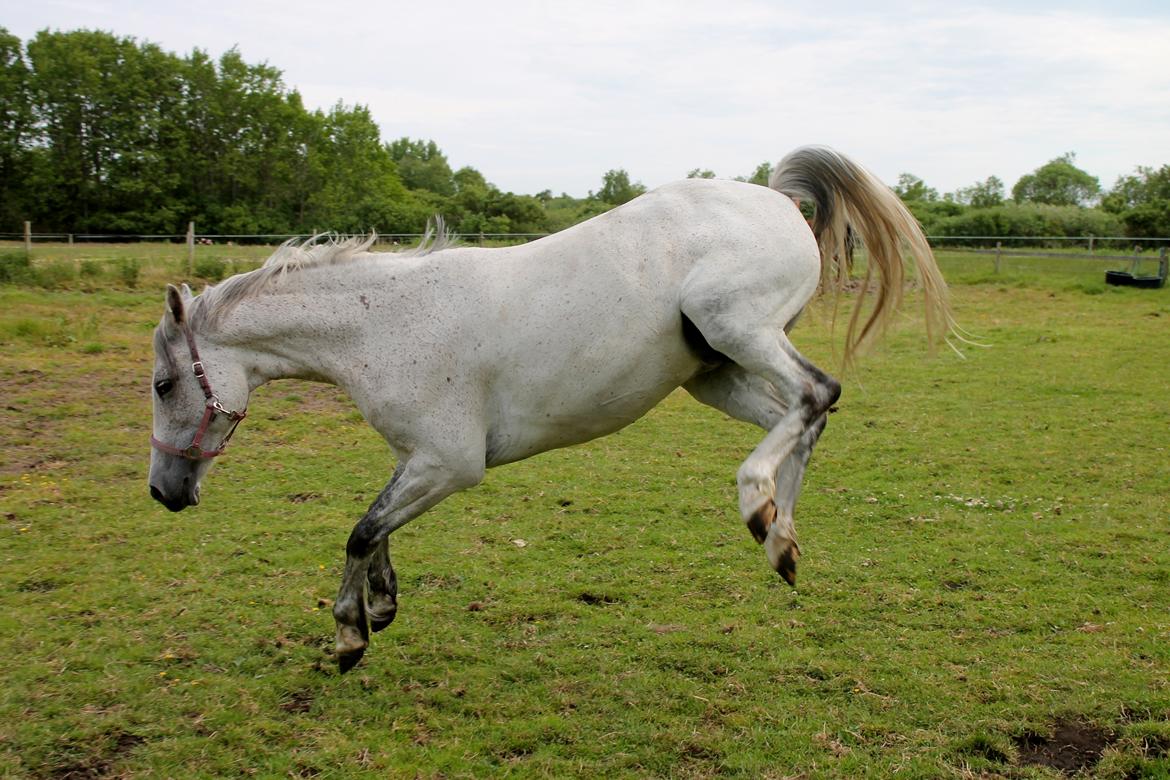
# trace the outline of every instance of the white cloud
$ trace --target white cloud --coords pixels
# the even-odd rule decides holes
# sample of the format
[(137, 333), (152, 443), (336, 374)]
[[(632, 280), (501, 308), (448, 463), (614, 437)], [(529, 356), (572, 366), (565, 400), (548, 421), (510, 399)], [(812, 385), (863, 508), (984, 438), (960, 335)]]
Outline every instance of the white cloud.
[(41, 27), (97, 27), (150, 40), (182, 53), (198, 45), (216, 55), (237, 43), (246, 61), (269, 61), (312, 105), (326, 108), (339, 100), (368, 104), (388, 139), (404, 135), (435, 139), (456, 165), (473, 165), (503, 188), (531, 193), (546, 188), (578, 194), (596, 188), (605, 169), (622, 167), (649, 185), (660, 184), (700, 165), (724, 175), (748, 174), (761, 160), (775, 160), (798, 143), (836, 144), (889, 181), (909, 170), (944, 192), (995, 174), (1008, 183), (1064, 151), (1077, 151), (1079, 163), (1107, 184), (1136, 165), (1168, 163), (1165, 138), (1170, 137), (1170, 12), (1123, 1), (1106, 8), (1089, 3), (953, 5), (901, 3), (820, 6), (747, 0), (543, 2), (337, 3), (207, 0), (198, 11), (127, 0), (88, 3), (47, 1), (11, 10), (9, 28), (26, 39)]

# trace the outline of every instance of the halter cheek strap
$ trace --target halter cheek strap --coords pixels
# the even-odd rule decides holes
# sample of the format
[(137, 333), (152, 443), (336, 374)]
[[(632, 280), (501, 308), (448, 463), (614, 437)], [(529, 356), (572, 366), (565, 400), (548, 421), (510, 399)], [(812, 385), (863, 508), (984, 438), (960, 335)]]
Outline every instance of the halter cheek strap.
[[(190, 445), (184, 448), (175, 447), (160, 441), (152, 435), (151, 440), (152, 446), (162, 452), (195, 461), (213, 458), (224, 452), (239, 423), (246, 417), (246, 409), (242, 411), (229, 410), (222, 406), (212, 389), (199, 354), (193, 333), (185, 321), (180, 326), (187, 342), (192, 361), (192, 371), (203, 391), (206, 402), (202, 418)], [(202, 450), (202, 440), (212, 422), (217, 414), (226, 416), (232, 425), (216, 450)]]

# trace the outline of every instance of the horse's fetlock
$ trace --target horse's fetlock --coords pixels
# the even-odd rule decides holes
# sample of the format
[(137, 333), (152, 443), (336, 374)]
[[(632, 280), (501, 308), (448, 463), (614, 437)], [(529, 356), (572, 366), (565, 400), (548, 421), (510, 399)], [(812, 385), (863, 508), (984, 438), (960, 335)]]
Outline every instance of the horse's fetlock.
[(337, 623), (347, 625), (352, 625), (356, 624), (360, 617), (360, 610), (356, 602), (341, 597), (333, 604), (332, 615)]
[(744, 520), (749, 531), (757, 543), (763, 543), (769, 534), (770, 528), (776, 518), (777, 510), (774, 501), (769, 500)]

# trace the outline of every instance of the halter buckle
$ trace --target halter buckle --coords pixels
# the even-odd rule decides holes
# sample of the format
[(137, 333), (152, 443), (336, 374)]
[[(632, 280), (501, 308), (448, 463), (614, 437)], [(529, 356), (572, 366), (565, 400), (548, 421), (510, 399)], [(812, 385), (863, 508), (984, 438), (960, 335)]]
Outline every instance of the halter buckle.
[[(193, 333), (184, 321), (181, 325), (188, 344), (193, 361), (191, 365), (192, 371), (203, 390), (205, 397), (205, 409), (203, 417), (190, 445), (184, 448), (178, 448), (160, 441), (152, 435), (151, 440), (152, 446), (161, 451), (195, 461), (213, 458), (223, 452), (241, 420), (245, 418), (247, 410), (242, 411), (230, 410), (224, 407), (214, 393), (206, 376), (205, 367), (199, 356)], [(230, 425), (218, 449), (212, 450), (205, 450), (200, 446), (204, 435), (213, 421), (216, 414), (221, 414), (228, 418)]]

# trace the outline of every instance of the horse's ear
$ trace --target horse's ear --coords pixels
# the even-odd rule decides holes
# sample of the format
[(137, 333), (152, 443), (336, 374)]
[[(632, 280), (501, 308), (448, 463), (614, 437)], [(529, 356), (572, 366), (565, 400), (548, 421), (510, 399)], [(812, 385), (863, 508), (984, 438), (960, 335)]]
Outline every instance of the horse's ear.
[(191, 289), (188, 284), (182, 283), (180, 287), (180, 291), (182, 299), (185, 302), (190, 301), (194, 296)]
[(168, 284), (166, 296), (168, 313), (169, 313), (174, 324), (181, 325), (185, 320), (185, 311), (184, 298), (180, 290), (173, 285)]

